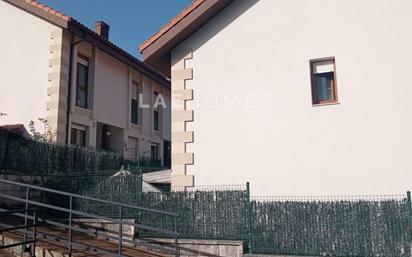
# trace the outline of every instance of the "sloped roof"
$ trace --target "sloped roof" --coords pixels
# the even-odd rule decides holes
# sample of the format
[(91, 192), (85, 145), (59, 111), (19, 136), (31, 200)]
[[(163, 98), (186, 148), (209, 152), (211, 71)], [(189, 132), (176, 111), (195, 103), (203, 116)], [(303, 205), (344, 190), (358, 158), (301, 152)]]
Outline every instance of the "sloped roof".
[(178, 15), (161, 28), (161, 29), (139, 46), (139, 50), (144, 56), (145, 61), (150, 57), (152, 57), (159, 52), (165, 53), (192, 34), (195, 31), (202, 26), (233, 1), (235, 0), (194, 0), (190, 6), (185, 9)]
[(140, 72), (143, 73), (152, 79), (165, 86), (170, 88), (170, 80), (164, 75), (149, 65), (142, 62), (132, 55), (118, 46), (102, 37), (94, 31), (72, 17), (39, 2), (35, 0), (3, 0), (15, 6), (49, 22), (55, 25), (63, 28), (73, 33), (104, 51), (108, 54), (116, 58)]
[(33, 0), (23, 0), (27, 3), (30, 4), (35, 7), (48, 13), (62, 19), (66, 21), (68, 21), (73, 18), (61, 12), (50, 7)]
[(189, 6), (180, 13), (174, 18), (166, 24), (148, 39), (143, 43), (140, 45), (139, 49), (141, 52), (150, 45), (167, 32), (174, 26), (182, 20), (194, 10), (207, 0), (194, 0), (190, 6)]

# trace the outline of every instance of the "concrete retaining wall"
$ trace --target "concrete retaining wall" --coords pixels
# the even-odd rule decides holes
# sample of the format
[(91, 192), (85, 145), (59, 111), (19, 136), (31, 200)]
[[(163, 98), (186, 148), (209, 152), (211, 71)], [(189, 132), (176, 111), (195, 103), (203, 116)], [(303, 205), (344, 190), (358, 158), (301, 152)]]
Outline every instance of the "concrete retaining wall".
[[(76, 222), (75, 226), (86, 228), (92, 232), (96, 232), (97, 233), (98, 231), (102, 232), (107, 233), (114, 236), (119, 236), (119, 224), (116, 224), (110, 221), (102, 219), (74, 219), (73, 222)], [(134, 226), (127, 225), (123, 225), (122, 227), (123, 235), (124, 238), (131, 240), (134, 238), (135, 232), (136, 230)], [(130, 223), (135, 223), (135, 219), (124, 219), (123, 221)]]
[[(243, 241), (221, 240), (207, 240), (185, 239), (179, 239), (179, 245), (181, 252), (181, 257), (229, 257), (243, 257)], [(170, 239), (156, 239), (151, 239), (161, 243), (170, 244), (174, 242), (174, 241)]]
[(319, 256), (302, 256), (286, 255), (272, 255), (256, 254), (244, 254), (243, 257), (321, 257)]

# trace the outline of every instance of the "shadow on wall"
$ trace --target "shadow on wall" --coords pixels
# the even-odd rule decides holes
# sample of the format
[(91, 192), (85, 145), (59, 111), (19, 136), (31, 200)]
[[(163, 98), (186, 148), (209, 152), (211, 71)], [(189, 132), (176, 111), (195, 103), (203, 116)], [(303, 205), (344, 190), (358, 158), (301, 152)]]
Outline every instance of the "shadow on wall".
[[(255, 5), (259, 0), (234, 0), (229, 6), (225, 8), (214, 18), (205, 26), (199, 29), (201, 33), (198, 31), (194, 33), (192, 44), (190, 47), (194, 52), (201, 47), (210, 40), (221, 31), (229, 25), (244, 13)], [(182, 45), (186, 44), (183, 41)], [(173, 66), (175, 63), (172, 63)]]

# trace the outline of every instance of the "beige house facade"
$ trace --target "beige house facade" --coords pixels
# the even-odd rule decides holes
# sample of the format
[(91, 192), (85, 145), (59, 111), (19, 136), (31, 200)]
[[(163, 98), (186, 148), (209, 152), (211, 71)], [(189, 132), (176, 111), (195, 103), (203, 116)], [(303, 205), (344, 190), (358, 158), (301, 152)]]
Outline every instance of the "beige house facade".
[(279, 0), (239, 0), (229, 1), (197, 0), (155, 35), (140, 46), (145, 62), (170, 75), (172, 82), (172, 186), (184, 186), (222, 184), (243, 184), (249, 180), (254, 195), (371, 194), (398, 194), (409, 190), (412, 179), (412, 133), (411, 104), (412, 91), (407, 78), (412, 66), (412, 36), (407, 32), (412, 21), (412, 2), (408, 0), (389, 1), (383, 0), (323, 0), (301, 1)]
[(164, 166), (168, 166), (170, 162), (171, 116), (170, 111), (170, 82), (168, 78), (124, 51), (109, 41), (109, 26), (103, 22), (96, 22), (96, 29), (92, 31), (73, 18), (34, 1), (12, 0), (0, 1), (0, 33), (8, 37), (0, 37), (2, 79), (0, 85), (0, 112), (7, 115), (0, 117), (0, 125), (11, 124), (23, 124), (27, 127), (30, 121), (35, 121), (36, 130), (43, 132), (46, 128), (38, 119), (46, 120), (54, 135), (54, 140), (60, 143), (74, 144), (116, 152), (131, 160), (145, 159), (155, 161)]

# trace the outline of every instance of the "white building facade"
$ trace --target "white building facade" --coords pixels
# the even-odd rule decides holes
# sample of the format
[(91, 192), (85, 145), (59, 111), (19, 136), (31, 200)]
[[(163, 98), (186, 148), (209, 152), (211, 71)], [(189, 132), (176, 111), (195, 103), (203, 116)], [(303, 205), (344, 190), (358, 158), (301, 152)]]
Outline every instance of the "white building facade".
[(412, 2), (407, 0), (388, 1), (384, 0), (323, 0), (301, 1), (279, 0), (245, 0), (223, 1), (199, 0), (140, 47), (146, 62), (166, 73), (170, 71), (172, 83), (172, 168), (172, 181), (174, 186), (222, 184), (242, 184), (249, 180), (254, 195), (293, 194), (386, 194), (403, 193), (411, 188), (412, 171), (412, 88), (406, 79), (412, 66), (412, 36), (407, 32), (412, 21)]
[(8, 114), (0, 118), (0, 125), (18, 123), (27, 126), (31, 120), (35, 122), (37, 131), (44, 132), (44, 127), (38, 120), (46, 120), (54, 134), (56, 142), (73, 144), (116, 152), (131, 160), (144, 159), (154, 161), (163, 166), (170, 165), (170, 84), (169, 79), (116, 46), (109, 41), (109, 26), (103, 22), (96, 22), (96, 31), (90, 30), (74, 19), (39, 3), (19, 0), (0, 1), (0, 33), (8, 37), (0, 37), (0, 46), (2, 50), (0, 65), (2, 72), (2, 81), (0, 85), (0, 112)]

